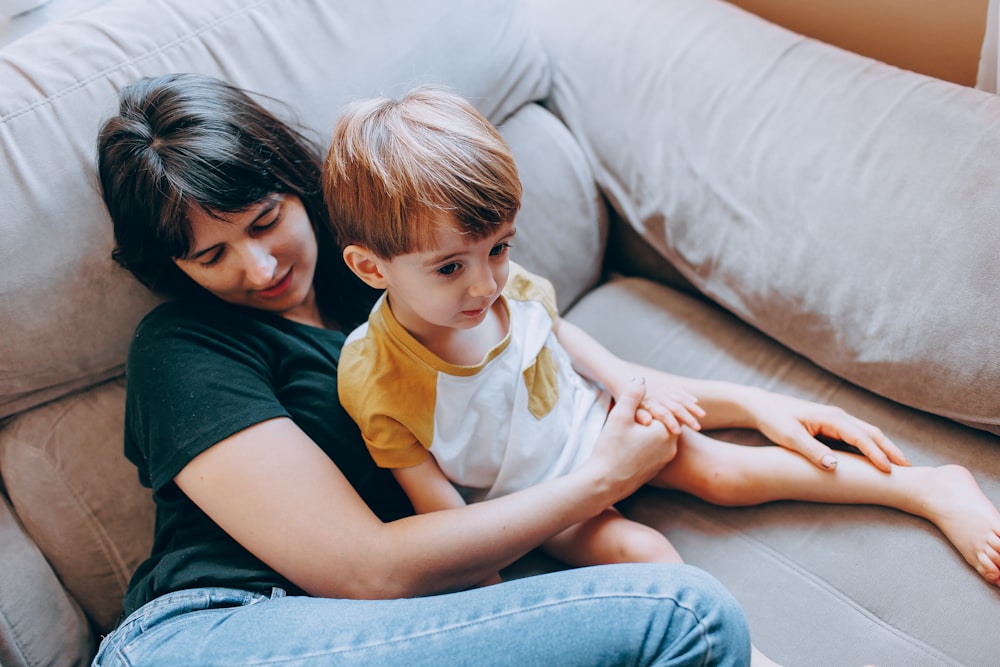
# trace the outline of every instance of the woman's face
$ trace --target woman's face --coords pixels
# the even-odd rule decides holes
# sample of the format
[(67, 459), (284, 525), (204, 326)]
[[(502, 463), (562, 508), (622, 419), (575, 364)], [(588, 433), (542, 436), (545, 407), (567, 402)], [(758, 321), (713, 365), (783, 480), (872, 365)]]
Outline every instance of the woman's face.
[(317, 244), (315, 234), (306, 211), (300, 199), (294, 195), (274, 194), (241, 212), (214, 216), (199, 208), (192, 208), (189, 212), (192, 234), (191, 250), (185, 257), (173, 259), (177, 266), (196, 283), (224, 301), (276, 313), (289, 319), (317, 326), (322, 324), (314, 298), (313, 281), (317, 258)]

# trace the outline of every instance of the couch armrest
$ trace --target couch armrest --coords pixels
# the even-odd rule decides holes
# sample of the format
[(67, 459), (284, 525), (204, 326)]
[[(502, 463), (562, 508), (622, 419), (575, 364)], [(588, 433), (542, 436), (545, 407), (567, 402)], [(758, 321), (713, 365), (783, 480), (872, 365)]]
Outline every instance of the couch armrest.
[(26, 667), (30, 665), (48, 665), (66, 667), (87, 665), (95, 647), (92, 634), (85, 618), (77, 604), (70, 598), (41, 553), (18, 521), (6, 499), (0, 494), (0, 601), (0, 664), (10, 667)]
[(592, 0), (529, 0), (554, 67), (554, 89), (549, 105), (577, 137), (593, 165), (598, 183), (622, 217), (698, 289), (762, 331), (842, 377), (902, 403), (1000, 433), (1000, 333), (994, 310), (1000, 299), (1000, 177), (1000, 99), (988, 94), (898, 69), (792, 33), (720, 0), (626, 0), (615, 4)]

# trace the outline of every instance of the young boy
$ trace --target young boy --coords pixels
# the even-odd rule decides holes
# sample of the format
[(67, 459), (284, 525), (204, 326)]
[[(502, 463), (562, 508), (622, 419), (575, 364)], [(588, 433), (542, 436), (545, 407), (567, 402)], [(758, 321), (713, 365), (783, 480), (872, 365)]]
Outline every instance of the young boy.
[[(758, 390), (726, 384), (689, 381), (623, 361), (558, 314), (551, 284), (508, 261), (522, 192), (513, 157), (495, 128), (462, 97), (423, 87), (398, 100), (376, 99), (354, 104), (337, 123), (324, 174), (325, 193), (346, 263), (366, 283), (385, 292), (366, 323), (350, 335), (341, 354), (338, 379), (340, 401), (358, 423), (375, 462), (392, 470), (419, 513), (428, 512), (504, 494), (565, 473), (588, 456), (614, 396), (637, 374), (646, 377), (647, 395), (635, 418), (642, 424), (661, 421), (677, 441), (677, 456), (651, 481), (653, 485), (681, 490), (718, 504), (751, 505), (779, 499), (888, 505), (934, 522), (976, 570), (992, 584), (1000, 582), (1000, 515), (967, 471), (959, 466), (909, 467), (903, 454), (874, 427), (841, 412), (825, 413), (817, 430), (856, 444), (869, 458), (841, 453), (823, 469), (786, 447), (747, 447), (714, 440), (699, 432), (699, 420), (712, 427), (751, 404), (760, 416), (788, 398), (752, 399)], [(611, 509), (550, 539), (542, 548), (573, 565), (637, 561), (680, 561), (680, 557), (662, 534)]]

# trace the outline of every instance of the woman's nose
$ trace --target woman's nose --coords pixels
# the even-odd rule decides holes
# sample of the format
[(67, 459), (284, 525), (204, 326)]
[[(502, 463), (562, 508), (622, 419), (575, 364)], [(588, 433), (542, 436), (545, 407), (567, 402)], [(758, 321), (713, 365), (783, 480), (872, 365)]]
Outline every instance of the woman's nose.
[(245, 272), (249, 283), (254, 287), (260, 288), (267, 287), (273, 280), (277, 266), (277, 260), (266, 246), (261, 244), (252, 244), (247, 250), (245, 262)]

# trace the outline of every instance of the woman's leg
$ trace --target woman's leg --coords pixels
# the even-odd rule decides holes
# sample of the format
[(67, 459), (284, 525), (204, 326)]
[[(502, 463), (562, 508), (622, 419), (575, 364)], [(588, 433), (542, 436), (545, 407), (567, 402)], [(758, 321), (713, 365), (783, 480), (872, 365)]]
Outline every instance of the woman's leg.
[(711, 665), (746, 665), (751, 647), (745, 617), (732, 596), (711, 576), (690, 566), (631, 564), (572, 570), (522, 579), (454, 594), (411, 599), (376, 601), (339, 600), (304, 597), (267, 597), (223, 589), (202, 589), (166, 595), (137, 611), (103, 642), (94, 666), (141, 665), (282, 665), (400, 665), (417, 666), (505, 664), (516, 665), (700, 664)]
[[(646, 525), (630, 520), (612, 507), (593, 519), (583, 522), (563, 531), (544, 543), (541, 548), (550, 555), (569, 564), (579, 566), (619, 563), (682, 563), (682, 558), (664, 534)], [(777, 665), (754, 647), (752, 651), (751, 667), (765, 667)]]
[(679, 443), (677, 456), (651, 483), (658, 486), (680, 490), (716, 504), (730, 506), (753, 505), (778, 500), (794, 500), (829, 503), (870, 504), (892, 507), (929, 520), (936, 525), (974, 568), (990, 582), (1000, 584), (1000, 514), (966, 469), (960, 466), (922, 467), (894, 466), (891, 473), (882, 473), (861, 456), (838, 452), (839, 463), (835, 471), (821, 470), (799, 454), (778, 446), (743, 446), (716, 440), (686, 428)]

